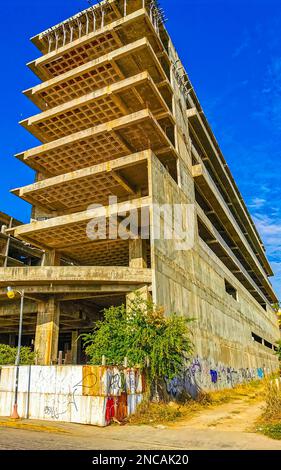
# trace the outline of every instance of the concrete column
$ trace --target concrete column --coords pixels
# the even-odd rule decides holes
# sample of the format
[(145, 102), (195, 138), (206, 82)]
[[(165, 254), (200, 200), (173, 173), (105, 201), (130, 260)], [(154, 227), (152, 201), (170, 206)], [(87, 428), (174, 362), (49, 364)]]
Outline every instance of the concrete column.
[(136, 239), (129, 240), (129, 266), (132, 268), (147, 268), (147, 244), (146, 240), (143, 240), (140, 238)]
[(47, 302), (40, 301), (38, 304), (38, 309), (36, 330), (35, 339), (35, 352), (37, 355), (37, 361), (39, 365), (50, 365), (57, 362), (58, 350), (59, 328), (59, 322), (60, 312), (59, 303), (52, 296)]
[(9, 346), (14, 347), (16, 346), (16, 335), (14, 334), (9, 334)]
[(77, 330), (73, 331), (72, 330), (71, 347), (72, 363), (73, 365), (77, 365), (78, 357), (78, 338), (79, 334)]
[[(134, 298), (137, 296), (145, 302), (153, 300), (152, 299), (151, 294), (150, 294), (148, 286), (144, 286), (144, 287), (137, 290), (126, 295), (126, 308), (128, 312), (130, 309), (130, 305)], [(145, 309), (145, 305), (144, 303), (144, 307)]]
[(60, 253), (56, 250), (49, 250), (51, 251), (46, 251), (43, 255), (41, 265), (44, 266), (60, 266)]

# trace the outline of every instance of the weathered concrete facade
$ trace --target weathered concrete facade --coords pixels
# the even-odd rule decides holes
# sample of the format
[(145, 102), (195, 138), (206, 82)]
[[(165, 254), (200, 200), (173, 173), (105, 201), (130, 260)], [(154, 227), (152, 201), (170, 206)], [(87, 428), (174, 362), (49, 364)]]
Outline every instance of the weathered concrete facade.
[[(182, 65), (163, 23), (163, 18), (156, 2), (143, 0), (108, 0), (37, 36), (32, 40), (44, 55), (28, 65), (43, 82), (24, 92), (42, 111), (21, 124), (43, 143), (16, 156), (37, 172), (36, 183), (14, 190), (15, 194), (32, 204), (33, 212), (30, 224), (8, 229), (7, 233), (32, 244), (44, 251), (41, 266), (34, 268), (4, 268), (0, 270), (0, 281), (3, 296), (5, 285), (23, 286), (34, 310), (34, 323), (28, 331), (34, 337), (40, 363), (49, 364), (57, 360), (61, 332), (69, 335), (72, 362), (78, 361), (75, 340), (80, 332), (89, 329), (103, 307), (121, 303), (136, 290), (146, 287), (151, 293), (154, 301), (164, 306), (167, 312), (175, 311), (196, 319), (193, 328), (197, 359), (205, 364), (207, 359), (212, 362), (212, 370), (223, 367), (243, 371), (264, 369), (273, 371), (277, 366), (274, 349), (279, 333), (276, 317), (271, 305), (277, 301), (268, 277), (273, 274), (267, 259), (263, 245), (206, 119), (191, 83)], [(125, 220), (129, 207), (128, 202), (132, 203), (139, 215), (150, 212), (145, 240), (139, 231), (137, 239), (109, 239), (109, 222), (114, 216), (117, 224)], [(189, 246), (179, 250), (177, 237), (169, 239), (153, 236), (171, 222), (156, 214), (156, 205), (178, 205), (186, 218), (183, 222), (185, 231), (189, 233)], [(89, 229), (92, 219), (105, 216), (106, 239), (89, 240)], [(88, 209), (90, 204), (99, 204), (106, 207)], [(117, 202), (109, 202), (108, 197), (118, 196)]]

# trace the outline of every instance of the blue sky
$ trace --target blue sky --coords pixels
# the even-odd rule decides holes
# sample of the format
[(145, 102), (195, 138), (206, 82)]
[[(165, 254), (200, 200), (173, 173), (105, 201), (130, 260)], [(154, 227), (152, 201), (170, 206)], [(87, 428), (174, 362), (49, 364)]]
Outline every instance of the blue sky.
[[(280, 184), (281, 158), (281, 2), (277, 0), (161, 0), (168, 19), (167, 26), (196, 90), (201, 103), (234, 176), (266, 245), (268, 255), (276, 274), (274, 285), (281, 299), (281, 189)], [(38, 111), (20, 92), (38, 83), (38, 79), (25, 67), (25, 63), (41, 55), (30, 42), (29, 38), (88, 6), (87, 0), (14, 0), (1, 5), (2, 17), (0, 34), (2, 47), (1, 100), (0, 179), (0, 209), (24, 221), (29, 221), (30, 207), (9, 193), (9, 189), (33, 182), (33, 172), (12, 155), (37, 144), (36, 140), (16, 123)]]

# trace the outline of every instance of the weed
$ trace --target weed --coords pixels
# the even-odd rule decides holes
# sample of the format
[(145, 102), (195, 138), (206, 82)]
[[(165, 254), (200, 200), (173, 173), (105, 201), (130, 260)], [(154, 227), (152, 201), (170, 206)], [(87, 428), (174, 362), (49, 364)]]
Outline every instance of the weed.
[(168, 422), (172, 422), (179, 419), (183, 416), (180, 405), (173, 404), (173, 405), (161, 403), (154, 403), (144, 402), (139, 405), (136, 414), (129, 418), (129, 423), (132, 424), (150, 424), (150, 425)]
[(131, 416), (128, 420), (129, 424), (150, 425), (165, 423), (177, 422), (191, 418), (196, 412), (200, 411), (234, 401), (249, 399), (258, 401), (264, 399), (265, 387), (265, 380), (260, 380), (251, 382), (229, 389), (222, 390), (214, 392), (201, 392), (198, 396), (196, 401), (187, 396), (179, 403), (172, 402), (168, 403), (151, 403), (147, 400), (140, 404), (135, 415)]
[(281, 423), (276, 423), (278, 424), (271, 424), (260, 426), (258, 429), (258, 431), (267, 436), (273, 439), (280, 440), (281, 440)]
[(257, 431), (273, 439), (277, 439), (281, 440), (281, 387), (280, 383), (276, 380), (272, 379), (267, 379), (265, 382), (266, 385), (265, 390), (265, 397), (266, 405), (263, 413), (260, 419), (257, 424)]

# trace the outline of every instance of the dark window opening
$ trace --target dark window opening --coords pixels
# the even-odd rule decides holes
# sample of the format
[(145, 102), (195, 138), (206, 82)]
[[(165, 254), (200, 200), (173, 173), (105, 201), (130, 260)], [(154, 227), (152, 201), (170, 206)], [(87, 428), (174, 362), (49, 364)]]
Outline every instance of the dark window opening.
[(236, 300), (237, 300), (238, 296), (237, 293), (237, 289), (235, 289), (226, 279), (225, 282), (225, 289), (227, 293), (228, 294)]
[(252, 338), (254, 341), (260, 343), (258, 344), (263, 344), (263, 341), (261, 337), (252, 332)]
[(270, 349), (274, 348), (273, 347), (272, 343), (271, 343), (266, 340), (264, 340), (264, 345)]

